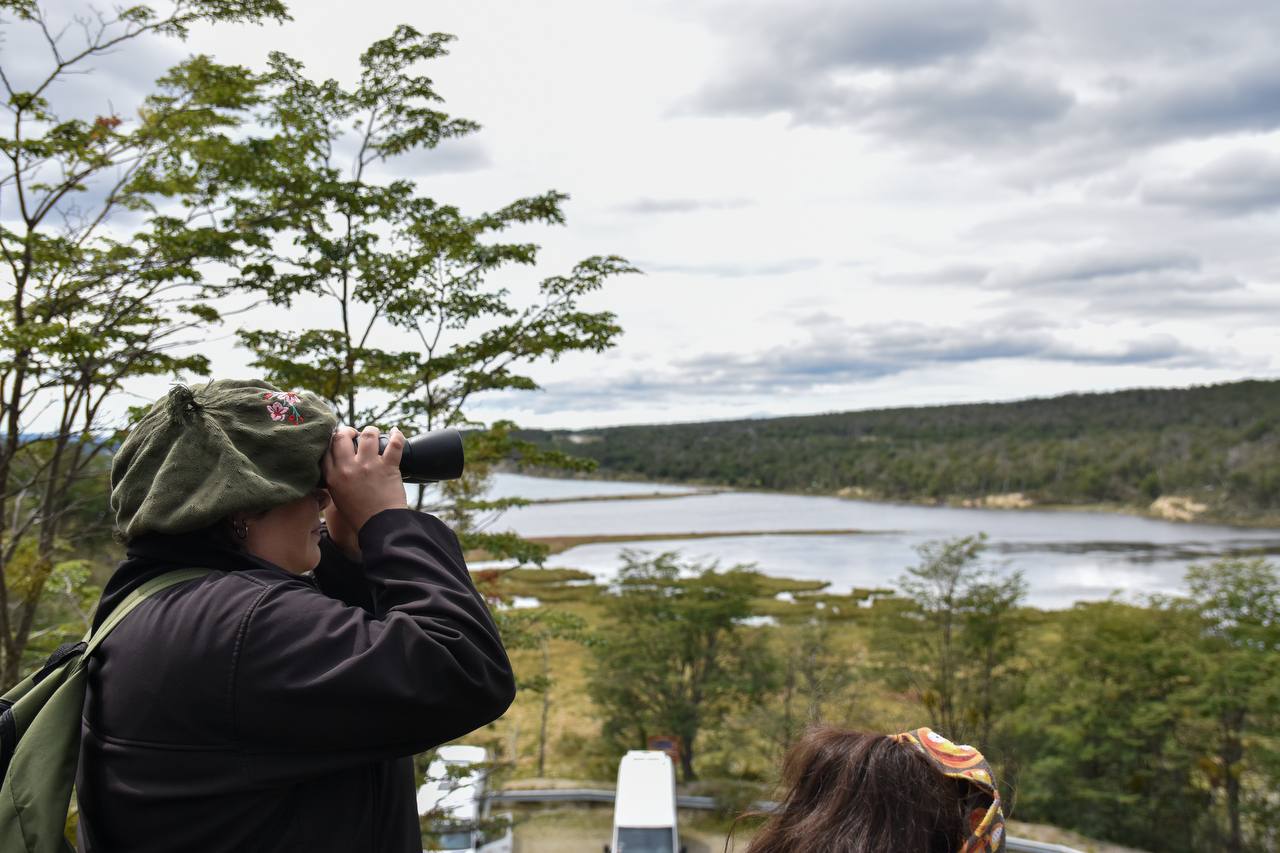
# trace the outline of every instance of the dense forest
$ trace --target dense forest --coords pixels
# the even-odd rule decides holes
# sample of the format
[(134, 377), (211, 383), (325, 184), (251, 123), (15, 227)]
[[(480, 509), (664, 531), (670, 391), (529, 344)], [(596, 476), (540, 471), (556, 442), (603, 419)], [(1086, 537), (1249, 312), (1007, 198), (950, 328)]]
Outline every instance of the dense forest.
[(1154, 853), (1276, 853), (1280, 843), (1280, 571), (1265, 560), (1224, 560), (1187, 570), (1185, 595), (1081, 603), (1067, 610), (1043, 611), (1025, 606), (1026, 582), (1021, 571), (988, 559), (983, 536), (925, 543), (886, 596), (863, 590), (839, 595), (822, 582), (765, 576), (745, 566), (720, 571), (675, 554), (629, 553), (607, 587), (587, 572), (570, 569), (489, 569), (475, 573), (481, 590), (500, 601), (537, 600), (539, 607), (509, 610), (504, 636), (523, 686), (511, 711), (481, 736), (500, 756), (504, 778), (610, 780), (625, 749), (643, 748), (649, 734), (678, 735), (684, 792), (715, 796), (731, 816), (758, 799), (773, 798), (781, 756), (806, 726), (817, 721), (866, 731), (891, 732), (926, 724), (956, 740), (980, 745), (1001, 779), (1009, 818), (1051, 826)]
[(1204, 505), (1204, 517), (1243, 522), (1273, 522), (1280, 514), (1280, 381), (1246, 381), (1181, 389), (1145, 389), (1000, 403), (890, 409), (765, 419), (621, 427), (582, 431), (527, 431), (523, 437), (597, 461), (600, 475), (781, 490), (846, 494), (892, 500), (965, 501), (1018, 493), (1036, 504), (1115, 504), (1144, 509), (1163, 496), (1178, 496)]

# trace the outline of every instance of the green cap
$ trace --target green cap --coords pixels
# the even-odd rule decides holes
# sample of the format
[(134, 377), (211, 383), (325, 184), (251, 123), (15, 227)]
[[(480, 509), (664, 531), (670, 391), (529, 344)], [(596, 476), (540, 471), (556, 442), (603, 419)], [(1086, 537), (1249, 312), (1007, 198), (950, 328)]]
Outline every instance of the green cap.
[(111, 472), (111, 506), (115, 510), (117, 526), (127, 540), (147, 532), (178, 533), (204, 528), (233, 513), (262, 511), (297, 499), (317, 488), (322, 476), (321, 463), (337, 421), (326, 402), (311, 392), (281, 390), (262, 380), (217, 380), (190, 388), (177, 385), (134, 425), (114, 457)]

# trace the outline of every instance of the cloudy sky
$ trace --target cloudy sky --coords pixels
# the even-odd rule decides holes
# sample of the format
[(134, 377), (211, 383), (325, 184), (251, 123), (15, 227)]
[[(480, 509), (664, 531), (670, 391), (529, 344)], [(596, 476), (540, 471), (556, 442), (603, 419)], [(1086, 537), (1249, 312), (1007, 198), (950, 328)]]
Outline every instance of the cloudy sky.
[[(843, 0), (715, 0), (363, 1), (306, 0), (285, 26), (202, 29), (187, 43), (165, 43), (83, 81), (89, 101), (122, 92), (163, 63), (195, 50), (258, 67), (273, 48), (300, 57), (314, 74), (352, 80), (358, 52), (399, 23), (458, 35), (451, 54), (430, 70), (452, 113), (479, 121), (483, 131), (411, 161), (423, 192), (477, 211), (550, 188), (569, 193), (568, 226), (530, 234), (544, 247), (541, 275), (557, 274), (588, 254), (620, 253), (646, 272), (614, 282), (590, 304), (616, 312), (626, 333), (615, 350), (536, 368), (544, 393), (491, 397), (477, 413), (532, 425), (570, 427), (800, 413), (928, 403), (1012, 399), (1074, 391), (1181, 385), (1280, 375), (1276, 325), (1280, 304), (1280, 7), (1271, 0)], [(223, 374), (243, 373), (247, 357), (220, 332), (204, 345)], [(516, 275), (506, 284), (526, 294), (532, 279)]]

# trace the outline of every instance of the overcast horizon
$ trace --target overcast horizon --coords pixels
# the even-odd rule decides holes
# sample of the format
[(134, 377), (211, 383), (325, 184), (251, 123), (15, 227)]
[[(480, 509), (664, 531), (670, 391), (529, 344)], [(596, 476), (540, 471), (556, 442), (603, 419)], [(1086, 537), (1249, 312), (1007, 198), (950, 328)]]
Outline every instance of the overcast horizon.
[[(281, 26), (200, 28), (189, 41), (151, 40), (146, 62), (104, 63), (74, 84), (87, 111), (125, 104), (165, 67), (193, 51), (261, 68), (269, 50), (282, 50), (304, 61), (310, 74), (351, 81), (360, 51), (400, 23), (457, 35), (449, 56), (426, 67), (451, 114), (480, 122), (481, 132), (396, 164), (428, 194), (476, 213), (549, 188), (568, 193), (567, 226), (518, 231), (543, 246), (539, 268), (499, 277), (517, 296), (590, 254), (621, 254), (645, 272), (613, 281), (586, 306), (615, 312), (624, 332), (617, 347), (601, 355), (574, 355), (532, 371), (546, 390), (480, 398), (475, 415), (555, 429), (778, 416), (952, 403), (993, 402), (1132, 388), (1174, 387), (1280, 377), (1275, 331), (1266, 319), (1280, 308), (1280, 63), (1280, 5), (1253, 0), (991, 2), (971, 0), (597, 2), (554, 0), (537, 4), (366, 2), (354, 17), (347, 3), (291, 3), (294, 21)], [(201, 344), (222, 376), (252, 373), (222, 327)], [(290, 321), (304, 326), (319, 307), (300, 303)], [(262, 310), (249, 317), (261, 329), (279, 321)], [(164, 393), (159, 381), (135, 388), (142, 396)], [(5, 51), (36, 50), (39, 45), (5, 44)]]
[(573, 432), (609, 429), (634, 426), (668, 426), (744, 420), (761, 420), (792, 417), (816, 417), (826, 415), (853, 414), (898, 410), (954, 406), (1014, 404), (1088, 394), (1104, 394), (1143, 391), (1161, 391), (1184, 390), (1250, 381), (1278, 381), (1272, 378), (1242, 377), (1220, 383), (1194, 383), (1190, 385), (1152, 386), (1139, 386), (1096, 391), (1065, 391), (1060, 393), (986, 400), (982, 399), (936, 403), (909, 403), (900, 405), (878, 406), (790, 413), (786, 414), (763, 414), (732, 417), (695, 418), (654, 422), (640, 421), (613, 424), (604, 422), (590, 426), (580, 427), (543, 426), (529, 428), (557, 432)]

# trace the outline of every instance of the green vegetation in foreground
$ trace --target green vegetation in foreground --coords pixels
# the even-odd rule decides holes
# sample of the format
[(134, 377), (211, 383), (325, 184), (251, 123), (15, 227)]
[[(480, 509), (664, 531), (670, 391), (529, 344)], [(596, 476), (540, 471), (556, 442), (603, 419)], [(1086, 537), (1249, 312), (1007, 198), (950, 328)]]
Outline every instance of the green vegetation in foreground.
[[(513, 807), (515, 841), (521, 853), (563, 853), (567, 851), (595, 851), (608, 841), (612, 828), (612, 808), (606, 805), (597, 806)], [(680, 818), (681, 843), (689, 853), (722, 853), (733, 822), (726, 818), (698, 812), (682, 812)], [(1143, 853), (1133, 848), (1101, 843), (1079, 834), (1051, 827), (1010, 821), (1009, 834), (1022, 839), (1061, 844), (1088, 853)], [(733, 851), (743, 851), (754, 834), (755, 822), (741, 821), (733, 831)], [(613, 782), (599, 782), (609, 788)]]
[(1196, 517), (1237, 523), (1280, 524), (1280, 381), (1245, 381), (1184, 389), (1144, 389), (1102, 394), (1079, 394), (1017, 402), (894, 409), (753, 420), (620, 427), (576, 432), (526, 431), (521, 435), (539, 444), (596, 460), (602, 475), (659, 481), (840, 494), (873, 499), (964, 503), (1015, 507), (1030, 504), (1080, 506), (1106, 504), (1180, 518)]
[(468, 740), (489, 737), (508, 781), (526, 788), (559, 779), (587, 786), (610, 785), (623, 749), (642, 747), (648, 734), (680, 734), (694, 746), (682, 772), (682, 791), (715, 796), (732, 815), (754, 799), (772, 796), (781, 754), (812, 720), (887, 733), (925, 724), (982, 747), (1006, 784), (1012, 817), (1139, 849), (1178, 852), (1275, 850), (1280, 835), (1280, 573), (1262, 560), (1224, 560), (1189, 571), (1187, 598), (1082, 603), (1061, 612), (1024, 607), (1018, 573), (984, 568), (982, 537), (968, 537), (922, 547), (920, 563), (904, 571), (897, 596), (870, 589), (835, 595), (819, 582), (775, 578), (741, 568), (714, 572), (673, 555), (628, 554), (617, 581), (607, 588), (586, 572), (566, 568), (477, 571), (480, 588), (499, 601), (532, 596), (539, 607), (504, 610), (504, 631), (522, 691), (504, 718)]

